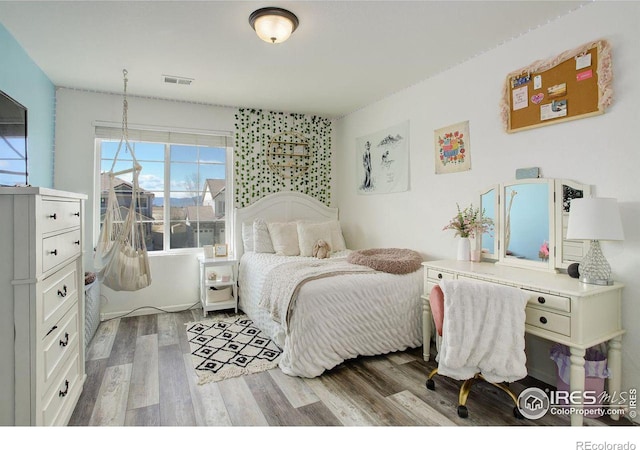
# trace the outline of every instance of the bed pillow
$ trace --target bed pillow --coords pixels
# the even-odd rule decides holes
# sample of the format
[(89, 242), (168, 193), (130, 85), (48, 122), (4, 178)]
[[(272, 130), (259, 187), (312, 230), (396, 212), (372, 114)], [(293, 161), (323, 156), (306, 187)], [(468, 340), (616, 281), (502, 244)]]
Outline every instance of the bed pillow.
[(243, 247), (245, 252), (249, 252), (254, 250), (254, 240), (253, 223), (249, 223), (243, 222), (242, 225), (242, 233)]
[(299, 248), (301, 256), (313, 256), (313, 246), (320, 240), (325, 240), (330, 246), (331, 251), (333, 251), (332, 236), (332, 230), (329, 222), (307, 222), (299, 221), (297, 224), (297, 229)]
[(253, 248), (256, 253), (273, 253), (275, 252), (270, 235), (268, 227), (267, 222), (262, 219), (255, 219), (253, 223)]
[(296, 256), (300, 254), (298, 239), (297, 226), (296, 222), (286, 222), (280, 223), (277, 222), (273, 223), (268, 223), (268, 228), (276, 255), (292, 256)]
[(332, 245), (331, 251), (334, 252), (343, 251), (347, 249), (346, 245), (341, 228), (341, 226), (338, 220), (333, 220), (328, 222), (330, 226), (331, 230), (331, 247)]

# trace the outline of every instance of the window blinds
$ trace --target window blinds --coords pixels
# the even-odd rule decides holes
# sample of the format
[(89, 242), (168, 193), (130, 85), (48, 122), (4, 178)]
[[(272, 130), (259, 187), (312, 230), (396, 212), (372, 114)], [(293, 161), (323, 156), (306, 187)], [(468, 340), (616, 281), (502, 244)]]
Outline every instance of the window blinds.
[[(163, 143), (222, 148), (233, 146), (233, 139), (230, 133), (202, 130), (172, 130), (153, 127), (141, 126), (137, 126), (128, 124), (128, 135), (129, 141), (158, 142)], [(95, 137), (103, 139), (118, 140), (122, 139), (122, 124), (99, 122), (95, 122)]]

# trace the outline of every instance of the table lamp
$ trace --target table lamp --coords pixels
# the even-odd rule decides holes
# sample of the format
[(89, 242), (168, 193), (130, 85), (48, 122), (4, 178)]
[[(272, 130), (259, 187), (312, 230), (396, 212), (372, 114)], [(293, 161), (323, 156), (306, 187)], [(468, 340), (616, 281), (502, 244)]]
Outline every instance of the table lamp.
[(613, 285), (610, 266), (603, 254), (600, 247), (600, 240), (624, 240), (624, 235), (619, 210), (616, 199), (612, 198), (576, 198), (571, 200), (566, 239), (590, 240), (590, 248), (579, 266), (580, 282), (599, 285)]

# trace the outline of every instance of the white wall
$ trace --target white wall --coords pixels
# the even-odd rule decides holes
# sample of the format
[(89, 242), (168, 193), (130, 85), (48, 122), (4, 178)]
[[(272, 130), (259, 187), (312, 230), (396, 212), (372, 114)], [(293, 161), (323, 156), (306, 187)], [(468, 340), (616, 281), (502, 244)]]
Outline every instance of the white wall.
[[(570, 179), (592, 185), (597, 196), (615, 197), (619, 200), (626, 240), (622, 243), (603, 243), (603, 249), (611, 265), (615, 279), (626, 284), (623, 296), (623, 325), (627, 330), (623, 343), (623, 388), (628, 389), (640, 385), (640, 361), (637, 350), (640, 346), (640, 279), (637, 275), (640, 259), (640, 188), (638, 184), (640, 153), (635, 133), (640, 122), (640, 62), (638, 55), (640, 2), (597, 2), (591, 4), (383, 100), (351, 114), (336, 122), (337, 141), (334, 149), (338, 187), (335, 197), (348, 245), (353, 248), (384, 247), (408, 247), (419, 251), (429, 260), (456, 258), (454, 232), (441, 230), (456, 212), (456, 203), (478, 205), (478, 192), (488, 185), (513, 179), (517, 168), (540, 167), (544, 177)], [(498, 107), (506, 75), (537, 60), (546, 59), (597, 39), (608, 39), (612, 45), (614, 80), (614, 102), (604, 115), (508, 134), (503, 130)], [(406, 120), (410, 120), (410, 192), (362, 197), (356, 193), (356, 138), (388, 127)], [(471, 171), (435, 176), (433, 133), (435, 129), (466, 120), (470, 122)], [(553, 366), (548, 357), (548, 343), (528, 341), (530, 365), (543, 371), (538, 377), (554, 382)], [(416, 58), (430, 58), (420, 52), (420, 45), (416, 43)]]
[[(92, 250), (98, 237), (94, 232), (94, 178), (95, 174), (94, 121), (122, 122), (122, 96), (87, 92), (61, 88), (56, 91), (56, 140), (54, 186), (58, 189), (85, 193), (89, 197), (85, 209), (85, 270), (92, 270)], [(170, 310), (178, 310), (198, 302), (198, 266), (196, 254), (167, 255), (157, 256), (150, 252), (150, 264), (152, 276), (152, 286), (136, 292), (115, 292), (103, 286), (101, 294), (103, 298), (101, 310), (104, 317), (110, 317), (129, 312), (136, 308), (148, 306)], [(174, 128), (196, 129), (234, 132), (234, 119), (235, 109), (198, 104), (133, 97), (129, 96), (128, 123)], [(137, 313), (158, 312), (153, 309), (145, 309)]]

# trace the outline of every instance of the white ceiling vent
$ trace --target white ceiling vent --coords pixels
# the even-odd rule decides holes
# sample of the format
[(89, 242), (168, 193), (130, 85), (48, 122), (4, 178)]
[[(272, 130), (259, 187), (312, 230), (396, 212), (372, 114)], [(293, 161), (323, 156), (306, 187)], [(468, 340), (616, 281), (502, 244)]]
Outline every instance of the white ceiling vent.
[(167, 75), (162, 75), (162, 79), (164, 83), (170, 84), (181, 85), (190, 85), (193, 83), (194, 79), (187, 78)]

